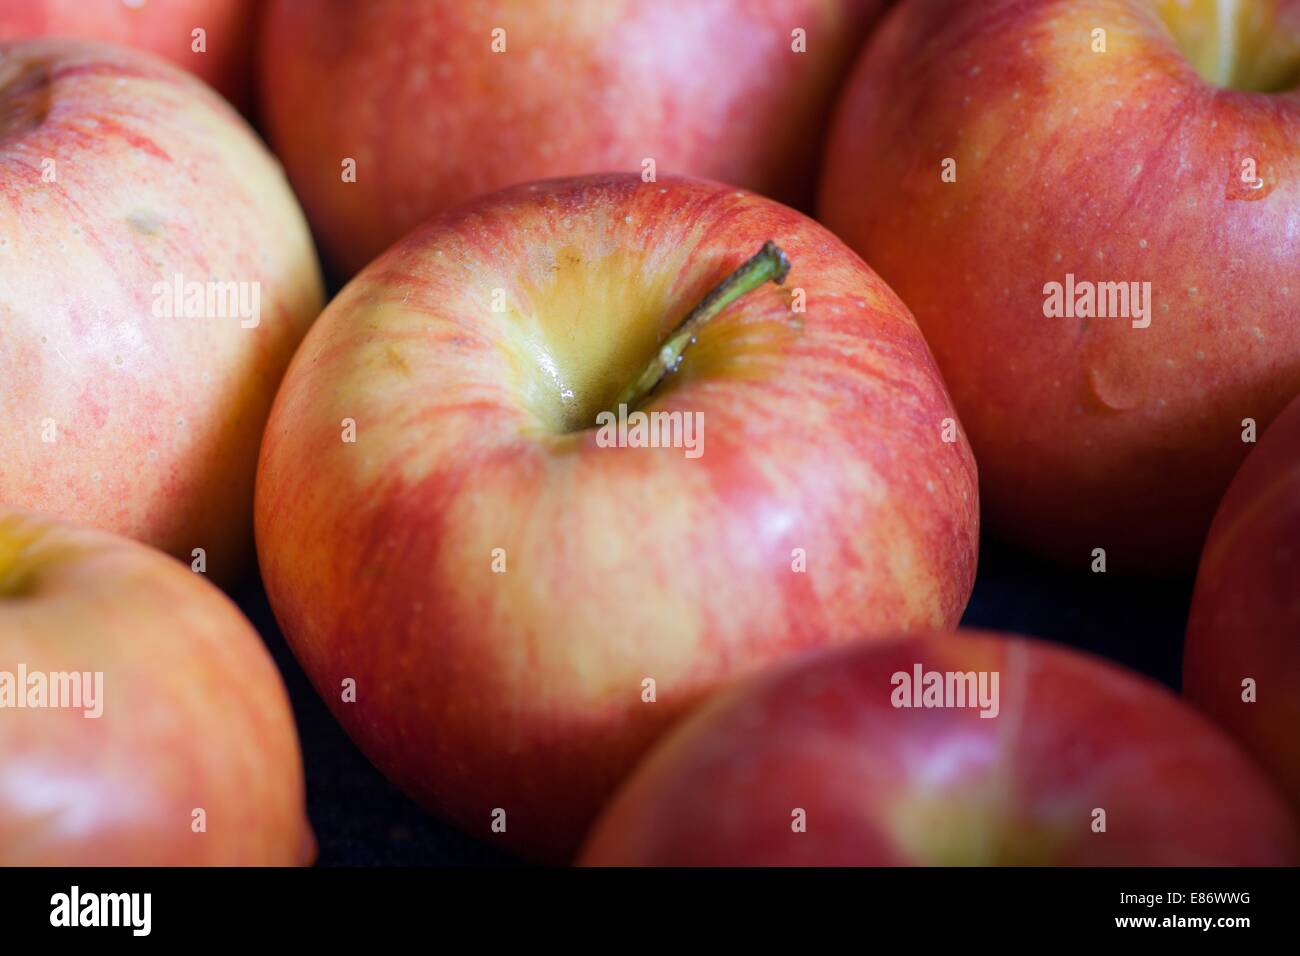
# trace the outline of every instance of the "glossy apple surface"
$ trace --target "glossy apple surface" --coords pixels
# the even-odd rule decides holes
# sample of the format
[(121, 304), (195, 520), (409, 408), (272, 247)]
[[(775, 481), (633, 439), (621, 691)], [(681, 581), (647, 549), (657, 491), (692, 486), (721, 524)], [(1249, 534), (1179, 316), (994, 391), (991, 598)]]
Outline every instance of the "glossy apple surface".
[[(47, 512), (136, 538), (204, 567), (216, 580), (231, 581), (250, 566), (253, 481), (262, 427), (284, 368), (322, 301), (319, 273), (306, 224), (278, 165), (230, 106), (191, 76), (147, 54), (101, 44), (39, 40), (0, 46), (0, 421), (0, 502)], [(174, 285), (176, 275), (200, 289), (245, 289), (246, 320), (231, 297), (187, 313), (183, 294), (170, 310), (161, 289)]]
[(1183, 671), (1183, 694), (1242, 743), (1283, 787), (1294, 809), (1300, 816), (1300, 402), (1297, 398), (1268, 429), (1231, 484), (1215, 518), (1200, 566), (1188, 624)]
[[(915, 313), (949, 385), (978, 459), (989, 528), (1074, 567), (1088, 567), (1095, 547), (1106, 549), (1109, 571), (1192, 571), (1218, 501), (1244, 455), (1242, 420), (1268, 424), (1300, 387), (1300, 2), (1219, 4), (1135, 0), (938, 0), (897, 5), (872, 37), (836, 111), (820, 195), (821, 219), (878, 270)], [(1069, 275), (1085, 283), (1151, 283), (1148, 316), (1072, 318), (1045, 316), (1045, 286)], [(956, 179), (944, 182), (944, 163), (951, 158)]]
[(280, 676), (257, 633), (219, 590), (184, 565), (138, 543), (29, 512), (0, 507), (0, 681), (16, 681), (23, 668), (30, 684), (17, 686), (28, 702), (39, 702), (32, 674), (101, 674), (101, 692), (94, 707), (22, 707), (0, 694), (0, 866), (305, 865), (315, 856), (314, 841), (304, 811), (303, 769), (292, 714)]
[[(875, 0), (572, 0), (561, 3), (499, 0), (277, 0), (268, 8), (260, 56), (261, 104), (269, 134), (314, 225), (325, 253), (348, 277), (424, 219), (462, 201), (518, 182), (614, 170), (642, 172), (644, 159), (654, 159), (656, 173), (714, 178), (792, 202), (810, 201), (826, 122), (842, 77), (883, 3)], [(355, 160), (355, 182), (344, 182), (342, 164)], [(795, 52), (795, 30), (802, 30), (805, 52)]]
[[(199, 76), (242, 110), (250, 106), (258, 0), (0, 0), (0, 41), (49, 37), (68, 37), (111, 42), (150, 51)], [(196, 51), (195, 29), (203, 30), (201, 51)]]
[[(1300, 859), (1295, 829), (1280, 798), (1237, 745), (1162, 687), (1104, 661), (1049, 644), (974, 631), (886, 641), (815, 655), (721, 695), (670, 733), (641, 764), (603, 812), (580, 857), (588, 865), (1285, 865)], [(906, 689), (896, 674), (915, 675), (917, 665), (925, 672), (987, 675), (985, 686), (997, 707), (896, 707), (896, 694)]]
[[(400, 786), (463, 827), (537, 857), (563, 858), (573, 850), (603, 798), (656, 734), (691, 703), (720, 684), (806, 648), (865, 638), (877, 630), (954, 627), (970, 593), (977, 552), (977, 489), (972, 460), (927, 347), (906, 308), (860, 260), (812, 220), (767, 199), (710, 183), (610, 175), (519, 186), (448, 213), (374, 261), (323, 313), (290, 366), (268, 425), (258, 477), (255, 527), (263, 576), (278, 621), (313, 682), (361, 748)], [(793, 263), (785, 284), (758, 287), (703, 327), (680, 368), (644, 408), (703, 417), (704, 441), (696, 458), (683, 447), (604, 447), (594, 423), (694, 305), (770, 239)], [(506, 813), (505, 833), (490, 830), (497, 809)]]

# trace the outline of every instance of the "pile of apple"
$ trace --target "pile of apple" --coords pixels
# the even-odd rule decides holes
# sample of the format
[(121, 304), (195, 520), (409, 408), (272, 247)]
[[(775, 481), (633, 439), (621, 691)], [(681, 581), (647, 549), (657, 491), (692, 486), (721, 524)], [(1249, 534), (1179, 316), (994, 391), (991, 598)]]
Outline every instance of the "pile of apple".
[[(0, 1), (0, 864), (305, 864), (315, 857), (297, 736), (284, 684), (256, 631), (226, 595), (259, 576), (286, 639), (323, 700), (376, 767), (439, 817), (532, 859), (600, 864), (1296, 864), (1300, 850), (1300, 0), (564, 0)], [(1114, 664), (1028, 637), (956, 631), (975, 580), (981, 512), (992, 532), (1080, 574), (1199, 575), (1189, 615), (1182, 697)], [(979, 676), (996, 690), (982, 709), (921, 691), (924, 674)], [(58, 674), (102, 678), (99, 716), (57, 699)], [(256, 314), (213, 309), (213, 288), (250, 292)], [(270, 150), (240, 116), (254, 101)]]

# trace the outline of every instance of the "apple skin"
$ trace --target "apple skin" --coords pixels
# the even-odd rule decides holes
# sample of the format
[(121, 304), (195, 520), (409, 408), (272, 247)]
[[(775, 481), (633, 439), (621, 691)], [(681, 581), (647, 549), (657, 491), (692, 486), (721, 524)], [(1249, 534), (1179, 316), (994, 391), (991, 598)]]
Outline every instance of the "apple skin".
[[(316, 847), (304, 810), (303, 768), (292, 714), (280, 675), (256, 632), (227, 597), (188, 567), (136, 542), (34, 513), (0, 506), (0, 670), (17, 675), (20, 663), (30, 672), (103, 672), (102, 715), (93, 719), (71, 709), (0, 708), (0, 866), (287, 865), (311, 863)], [(206, 810), (206, 833), (192, 831), (195, 808)]]
[[(833, 121), (820, 197), (821, 219), (875, 267), (913, 310), (939, 362), (979, 461), (987, 527), (1029, 548), (1077, 568), (1089, 565), (1093, 548), (1106, 548), (1110, 571), (1191, 572), (1219, 498), (1243, 457), (1242, 419), (1266, 425), (1300, 388), (1300, 95), (1226, 91), (1200, 79), (1146, 3), (1135, 0), (986, 0), (900, 4), (877, 30), (849, 80)], [(1069, 274), (1088, 281), (1150, 281), (1154, 306), (1149, 328), (1134, 328), (1128, 319), (1046, 319), (1043, 286)], [(1272, 43), (1290, 41), (1300, 63), (1300, 3), (1279, 10)], [(1239, 181), (1243, 156), (1255, 157), (1265, 188), (1253, 191)], [(1092, 29), (1107, 30), (1108, 53), (1091, 53)], [(943, 159), (956, 159), (957, 182), (941, 182)]]
[[(206, 551), (206, 572), (229, 583), (250, 565), (253, 483), (261, 432), (282, 372), (322, 302), (321, 280), (306, 222), (276, 162), (229, 105), (191, 76), (146, 53), (79, 41), (35, 40), (0, 46), (0, 422), (0, 502), (53, 514), (136, 538), (189, 561), (196, 547)], [(260, 323), (245, 329), (239, 318), (157, 318), (153, 286), (179, 274), (188, 280), (260, 282)], [(57, 179), (43, 182), (46, 167)]]
[[(641, 172), (644, 158), (654, 158), (658, 172), (722, 180), (796, 204), (810, 204), (824, 131), (839, 84), (883, 4), (877, 0), (572, 0), (560, 4), (515, 0), (373, 0), (361, 6), (346, 0), (278, 0), (266, 12), (259, 63), (262, 116), (328, 258), (348, 277), (423, 220), (457, 203), (519, 182), (616, 170)], [(343, 183), (341, 163), (348, 157), (357, 160), (356, 182)], [(793, 53), (791, 32), (806, 29), (807, 53)], [(491, 52), (495, 28), (505, 29), (506, 52)]]
[[(143, 0), (135, 6), (121, 0), (0, 0), (0, 42), (45, 37), (70, 37), (116, 43), (153, 52), (200, 77), (245, 112), (251, 104), (255, 28), (257, 24), (257, 0)], [(192, 30), (202, 27), (206, 33), (206, 52), (193, 52)]]
[[(1231, 484), (1215, 518), (1200, 564), (1188, 623), (1183, 666), (1183, 690), (1186, 697), (1239, 741), (1279, 783), (1300, 819), (1300, 627), (1300, 397), (1270, 426)], [(1242, 680), (1249, 677), (1257, 681), (1257, 702), (1242, 702)]]
[[(259, 563), (276, 618), (309, 677), (361, 749), (400, 787), (459, 826), (536, 858), (568, 859), (603, 800), (645, 747), (677, 715), (712, 688), (806, 648), (868, 638), (873, 631), (955, 627), (972, 587), (978, 540), (977, 476), (963, 434), (944, 442), (941, 423), (954, 414), (926, 345), (904, 305), (855, 255), (811, 219), (762, 197), (703, 181), (612, 174), (518, 186), (451, 211), (400, 242), (350, 283), (314, 325), (285, 377), (264, 437), (255, 508)], [(601, 447), (590, 424), (640, 372), (666, 335), (705, 294), (771, 238), (793, 262), (785, 285), (758, 288), (711, 321), (647, 409), (704, 414), (704, 454), (692, 459), (680, 448)], [(488, 828), (496, 807), (508, 813), (505, 834)], [(345, 679), (356, 680), (356, 702), (340, 700)], [(492, 290), (503, 289), (507, 312), (492, 312)], [(793, 572), (796, 547), (807, 553), (806, 573)], [(342, 441), (344, 419), (356, 422), (356, 442)], [(641, 700), (646, 678), (656, 681), (655, 703)], [(806, 313), (792, 314), (797, 288), (806, 296)], [(499, 547), (506, 571), (491, 570)]]
[[(595, 824), (579, 861), (587, 865), (1283, 865), (1300, 860), (1300, 845), (1287, 810), (1271, 786), (1229, 739), (1161, 686), (1096, 658), (1049, 644), (990, 632), (909, 636), (810, 656), (715, 698), (672, 731), (629, 778)], [(999, 713), (984, 719), (976, 709), (905, 709), (892, 707), (893, 673), (912, 673), (917, 662), (926, 670), (999, 673)], [(1095, 808), (1106, 810), (1106, 832), (1092, 832)], [(805, 832), (794, 832), (795, 808), (805, 811)]]

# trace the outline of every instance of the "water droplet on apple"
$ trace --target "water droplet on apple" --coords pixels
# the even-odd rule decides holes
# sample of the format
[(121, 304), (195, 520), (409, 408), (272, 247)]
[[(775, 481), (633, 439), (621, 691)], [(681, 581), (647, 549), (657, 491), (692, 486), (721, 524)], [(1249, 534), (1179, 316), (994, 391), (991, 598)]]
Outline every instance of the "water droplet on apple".
[(1103, 407), (1115, 411), (1125, 411), (1135, 408), (1140, 400), (1132, 380), (1120, 370), (1096, 365), (1087, 370), (1087, 381), (1091, 394)]

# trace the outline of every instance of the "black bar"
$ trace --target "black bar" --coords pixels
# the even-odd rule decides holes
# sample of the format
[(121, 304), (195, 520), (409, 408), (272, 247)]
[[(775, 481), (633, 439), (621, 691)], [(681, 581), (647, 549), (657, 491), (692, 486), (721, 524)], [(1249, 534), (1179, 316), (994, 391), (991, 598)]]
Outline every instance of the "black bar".
[[(1156, 940), (1197, 935), (1230, 945), (1251, 933), (1294, 934), (1297, 869), (1181, 870), (958, 870), (954, 869), (814, 870), (341, 869), (237, 870), (85, 869), (0, 870), (0, 909), (6, 942), (53, 942), (76, 933), (78, 943), (137, 942), (127, 910), (117, 927), (52, 926), (53, 898), (77, 885), (83, 906), (87, 894), (149, 893), (149, 940), (211, 944), (252, 940), (336, 944), (411, 934), (429, 941), (422, 949), (446, 950), (465, 933), (481, 944), (522, 932), (533, 944), (593, 936), (599, 923), (618, 934), (609, 943), (641, 937), (665, 941), (695, 926), (710, 926), (736, 938), (762, 937), (774, 927), (843, 931), (859, 941), (905, 935), (931, 942), (942, 938), (1052, 941), (1099, 937)], [(1164, 920), (1248, 920), (1248, 926), (1164, 925)], [(1154, 920), (1155, 925), (1118, 925), (1122, 919)]]

